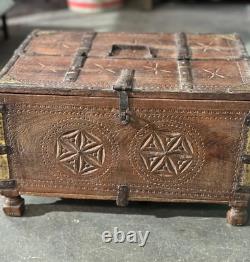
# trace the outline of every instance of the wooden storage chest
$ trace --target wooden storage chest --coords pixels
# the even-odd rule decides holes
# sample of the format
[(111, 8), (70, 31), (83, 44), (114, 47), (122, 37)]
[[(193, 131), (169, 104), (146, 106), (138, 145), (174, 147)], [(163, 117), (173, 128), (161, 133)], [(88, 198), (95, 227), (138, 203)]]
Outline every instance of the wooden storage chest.
[(0, 81), (1, 128), (0, 163), (0, 193), (5, 196), (4, 210), (7, 215), (20, 216), (24, 209), (24, 201), (20, 195), (24, 194), (70, 198), (115, 199), (118, 206), (126, 206), (129, 200), (179, 202), (198, 202), (228, 204), (230, 208), (227, 214), (227, 221), (234, 225), (243, 225), (247, 219), (248, 190), (250, 185), (250, 80), (249, 57), (238, 35), (192, 34), (178, 33), (174, 34), (154, 33), (147, 34), (46, 31), (34, 31), (27, 38), (1, 72)]

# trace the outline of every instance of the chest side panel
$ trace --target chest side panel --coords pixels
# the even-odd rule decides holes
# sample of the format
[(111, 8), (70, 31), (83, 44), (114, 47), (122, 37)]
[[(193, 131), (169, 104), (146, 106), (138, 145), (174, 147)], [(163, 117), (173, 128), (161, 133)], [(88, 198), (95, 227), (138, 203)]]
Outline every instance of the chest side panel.
[(21, 192), (54, 193), (113, 198), (117, 195), (117, 186), (126, 184), (129, 188), (129, 195), (131, 199), (175, 199), (228, 200), (235, 192), (240, 176), (241, 167), (240, 158), (244, 140), (243, 124), (250, 104), (246, 102), (226, 102), (159, 100), (150, 100), (130, 99), (131, 117), (130, 123), (124, 126), (120, 124), (117, 98), (89, 98), (49, 96), (20, 96), (12, 95), (4, 98), (7, 109), (6, 118), (7, 143), (12, 147), (12, 152), (9, 156), (11, 178), (16, 179)]

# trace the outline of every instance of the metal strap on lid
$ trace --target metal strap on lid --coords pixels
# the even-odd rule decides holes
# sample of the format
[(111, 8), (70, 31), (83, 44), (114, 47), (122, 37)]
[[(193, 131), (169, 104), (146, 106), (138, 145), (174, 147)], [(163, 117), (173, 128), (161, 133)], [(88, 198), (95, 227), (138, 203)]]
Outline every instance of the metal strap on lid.
[(114, 86), (113, 87), (114, 90), (119, 92), (120, 103), (119, 107), (120, 113), (120, 119), (122, 124), (126, 124), (130, 121), (129, 112), (128, 113), (129, 109), (128, 92), (133, 90), (132, 89), (133, 80), (134, 72), (136, 71), (128, 69), (125, 69), (121, 70), (121, 73)]

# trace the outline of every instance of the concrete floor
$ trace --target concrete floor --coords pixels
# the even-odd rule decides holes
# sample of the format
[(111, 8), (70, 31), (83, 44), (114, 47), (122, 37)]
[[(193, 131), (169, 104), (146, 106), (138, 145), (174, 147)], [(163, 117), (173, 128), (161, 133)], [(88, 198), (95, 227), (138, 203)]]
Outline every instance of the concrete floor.
[[(244, 227), (232, 227), (225, 222), (226, 207), (213, 205), (199, 205), (136, 203), (131, 203), (128, 208), (121, 209), (116, 207), (113, 202), (61, 200), (53, 198), (26, 197), (27, 210), (23, 218), (13, 218), (5, 217), (0, 211), (0, 262), (42, 261), (47, 262), (60, 262), (131, 261), (142, 262), (165, 261), (250, 261), (250, 223)], [(172, 32), (176, 31), (199, 32), (240, 32), (250, 52), (250, 32), (249, 28), (250, 16), (250, 5), (193, 4), (179, 5), (169, 3), (156, 9), (151, 13), (139, 11), (127, 10), (96, 15), (77, 15), (64, 10), (49, 12), (21, 17), (12, 17), (9, 21), (11, 36), (10, 40), (6, 41), (0, 40), (0, 65), (4, 65), (13, 51), (28, 32), (34, 28), (49, 28), (92, 29), (99, 31), (159, 31)], [(144, 248), (139, 247), (138, 244), (116, 244), (112, 243), (106, 244), (102, 243), (101, 235), (103, 231), (108, 230), (113, 231), (114, 226), (126, 232), (133, 230), (150, 231), (148, 242)]]

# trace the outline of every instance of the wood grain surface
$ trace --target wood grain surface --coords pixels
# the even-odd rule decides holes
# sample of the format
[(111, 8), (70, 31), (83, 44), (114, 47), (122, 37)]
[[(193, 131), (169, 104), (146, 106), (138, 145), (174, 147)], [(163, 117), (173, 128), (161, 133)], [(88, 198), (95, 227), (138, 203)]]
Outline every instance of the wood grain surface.
[[(34, 31), (24, 42), (1, 73), (0, 86), (0, 103), (5, 105), (6, 110), (3, 114), (6, 143), (12, 149), (8, 155), (10, 174), (9, 179), (16, 181), (15, 194), (11, 196), (11, 189), (2, 189), (2, 194), (9, 197), (8, 204), (13, 214), (19, 214), (24, 202), (17, 194), (26, 194), (81, 198), (110, 199), (116, 200), (117, 204), (123, 206), (130, 200), (228, 203), (232, 208), (228, 215), (229, 224), (245, 224), (247, 214), (245, 210), (248, 201), (249, 173), (249, 127), (248, 123), (250, 103), (249, 80), (249, 58), (238, 35), (190, 34), (179, 33), (173, 34), (98, 33), (86, 32)], [(127, 116), (125, 124), (121, 120), (122, 116)]]

